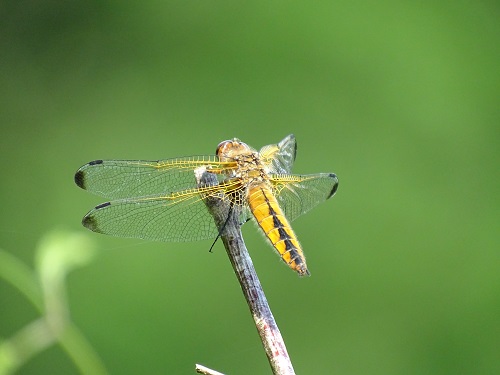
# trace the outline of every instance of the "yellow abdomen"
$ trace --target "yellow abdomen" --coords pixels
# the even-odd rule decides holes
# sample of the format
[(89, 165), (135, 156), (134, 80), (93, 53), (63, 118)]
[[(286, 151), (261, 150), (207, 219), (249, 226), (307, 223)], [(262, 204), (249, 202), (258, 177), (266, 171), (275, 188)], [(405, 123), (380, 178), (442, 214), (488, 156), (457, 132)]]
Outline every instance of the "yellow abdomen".
[(259, 226), (278, 252), (283, 260), (289, 267), (298, 272), (300, 276), (309, 275), (304, 255), (296, 236), (281, 209), (273, 193), (265, 183), (261, 183), (250, 187), (249, 191), (248, 202), (250, 208)]

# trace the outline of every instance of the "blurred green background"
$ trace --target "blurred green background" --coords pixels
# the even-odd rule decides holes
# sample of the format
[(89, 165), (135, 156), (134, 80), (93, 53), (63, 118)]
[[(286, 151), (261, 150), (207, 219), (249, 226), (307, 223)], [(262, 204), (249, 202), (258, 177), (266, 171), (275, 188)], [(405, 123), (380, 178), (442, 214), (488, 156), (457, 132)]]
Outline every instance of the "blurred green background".
[[(106, 237), (86, 231), (79, 223), (85, 212), (104, 200), (79, 190), (72, 181), (76, 168), (95, 158), (155, 159), (196, 154), (212, 154), (220, 141), (237, 137), (257, 148), (295, 133), (299, 147), (294, 173), (335, 172), (341, 182), (336, 197), (293, 223), (308, 259), (311, 278), (301, 279), (283, 264), (251, 223), (243, 227), (246, 242), (298, 374), (500, 374), (499, 138), (500, 7), (494, 1), (406, 2), (196, 1), (0, 1), (0, 148), (1, 184), (0, 247), (32, 266), (35, 246), (44, 234), (58, 227), (86, 234), (97, 243), (98, 255), (93, 263), (70, 274), (67, 291), (73, 321), (83, 332), (112, 374), (191, 374), (197, 362), (229, 374), (270, 374), (256, 330), (220, 241), (209, 255), (210, 241), (190, 243), (158, 243)], [(37, 317), (37, 311), (10, 285), (0, 280), (0, 337), (6, 339)], [(78, 371), (59, 346), (53, 346), (24, 365), (18, 374), (72, 374)]]

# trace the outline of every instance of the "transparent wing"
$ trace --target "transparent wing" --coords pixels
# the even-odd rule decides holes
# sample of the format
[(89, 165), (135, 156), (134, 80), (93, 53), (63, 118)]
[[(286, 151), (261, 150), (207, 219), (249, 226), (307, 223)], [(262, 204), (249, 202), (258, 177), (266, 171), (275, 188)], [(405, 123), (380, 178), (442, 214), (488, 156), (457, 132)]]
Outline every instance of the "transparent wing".
[(109, 199), (116, 199), (157, 195), (167, 195), (173, 192), (196, 188), (194, 169), (204, 166), (222, 176), (225, 168), (235, 164), (218, 162), (217, 156), (196, 156), (155, 161), (133, 160), (98, 160), (88, 163), (80, 168), (75, 175), (75, 182), (81, 188)]
[(297, 148), (294, 134), (290, 134), (277, 144), (268, 145), (263, 147), (259, 152), (259, 155), (262, 163), (269, 169), (269, 173), (284, 174), (290, 173), (296, 156), (296, 150)]
[[(216, 238), (218, 230), (201, 197), (211, 195), (228, 200), (230, 196), (238, 193), (235, 187), (240, 185), (228, 185), (222, 184), (217, 186), (189, 190), (166, 195), (159, 195), (130, 199), (123, 199), (104, 203), (95, 207), (81, 220), (84, 226), (95, 232), (121, 237), (139, 238), (157, 241), (190, 241)], [(242, 224), (246, 218), (242, 212)]]
[(271, 182), (278, 201), (287, 218), (292, 221), (321, 203), (332, 197), (335, 193), (338, 187), (338, 180), (335, 174), (331, 173), (319, 173), (321, 174), (301, 175), (275, 175), (271, 176)]

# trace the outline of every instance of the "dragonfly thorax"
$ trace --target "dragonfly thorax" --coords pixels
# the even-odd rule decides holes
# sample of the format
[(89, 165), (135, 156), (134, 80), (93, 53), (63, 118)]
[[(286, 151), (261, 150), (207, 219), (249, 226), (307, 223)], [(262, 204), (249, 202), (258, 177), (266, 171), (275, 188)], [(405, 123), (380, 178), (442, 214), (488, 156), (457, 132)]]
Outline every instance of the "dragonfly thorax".
[(237, 178), (243, 180), (246, 186), (254, 182), (261, 182), (267, 180), (267, 174), (260, 160), (259, 153), (254, 149), (235, 137), (234, 139), (221, 142), (218, 146), (216, 152), (220, 162), (234, 163), (234, 167), (227, 171), (226, 178)]

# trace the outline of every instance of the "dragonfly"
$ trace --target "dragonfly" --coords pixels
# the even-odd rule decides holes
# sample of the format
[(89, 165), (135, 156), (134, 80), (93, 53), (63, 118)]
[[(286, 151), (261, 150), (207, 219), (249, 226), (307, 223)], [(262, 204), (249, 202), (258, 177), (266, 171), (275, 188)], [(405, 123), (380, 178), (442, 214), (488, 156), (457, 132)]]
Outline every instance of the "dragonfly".
[[(310, 275), (302, 248), (290, 223), (316, 206), (335, 195), (339, 182), (335, 173), (323, 173), (300, 175), (292, 174), (291, 170), (296, 157), (297, 147), (295, 136), (291, 134), (278, 143), (265, 146), (258, 151), (236, 138), (221, 142), (217, 147), (215, 155), (192, 156), (153, 161), (143, 160), (93, 160), (78, 169), (74, 178), (77, 185), (81, 188), (110, 200), (96, 206), (84, 216), (81, 224), (92, 231), (113, 236), (172, 242), (201, 240), (218, 238), (220, 231), (205, 203), (210, 196), (226, 200), (230, 205), (238, 208), (240, 224), (253, 220), (285, 263), (300, 276)], [(198, 177), (200, 169), (214, 177), (216, 184), (201, 185)]]

